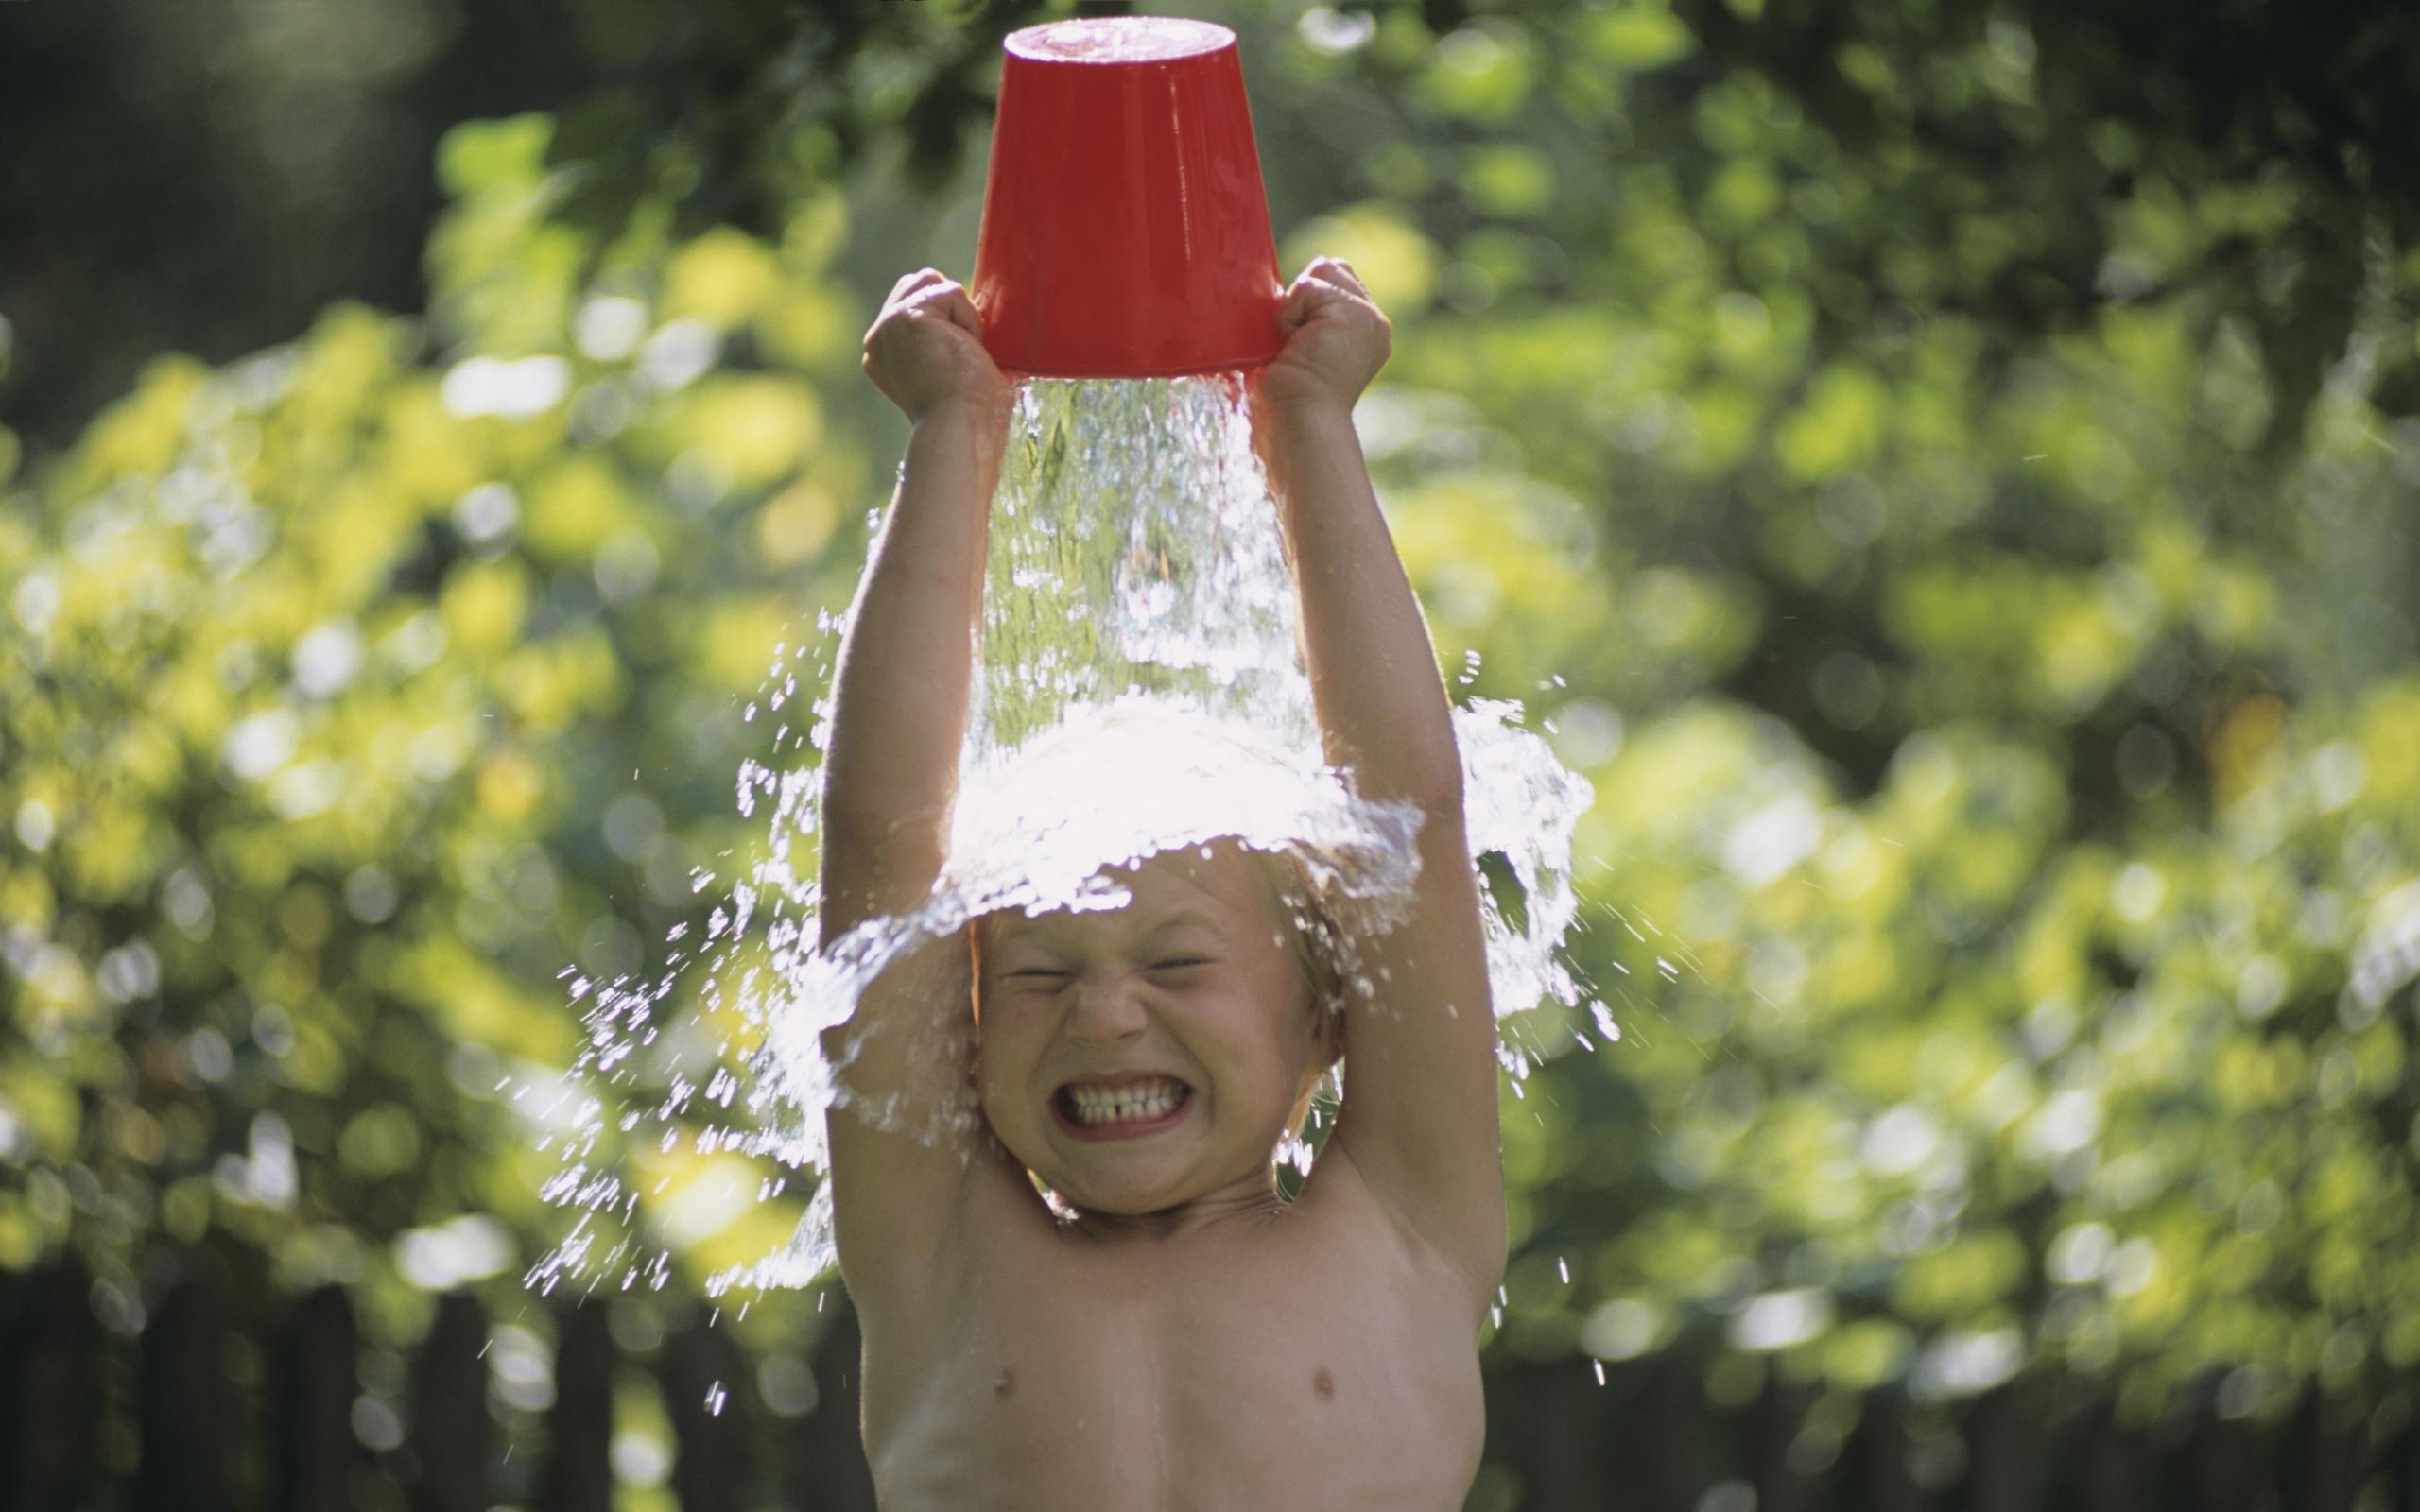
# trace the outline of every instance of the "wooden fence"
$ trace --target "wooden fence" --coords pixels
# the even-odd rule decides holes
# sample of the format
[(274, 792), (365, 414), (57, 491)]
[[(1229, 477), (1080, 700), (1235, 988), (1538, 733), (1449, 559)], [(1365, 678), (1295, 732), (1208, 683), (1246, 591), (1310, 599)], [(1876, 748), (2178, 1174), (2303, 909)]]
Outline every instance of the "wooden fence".
[[(874, 1512), (856, 1427), (857, 1330), (839, 1303), (805, 1359), (812, 1378), (778, 1404), (760, 1400), (756, 1368), (727, 1332), (694, 1321), (633, 1351), (617, 1343), (601, 1304), (553, 1305), (552, 1401), (537, 1413), (544, 1430), (504, 1444), (493, 1410), (492, 1321), (473, 1297), (449, 1295), (387, 1398), (368, 1389), (353, 1300), (337, 1286), (314, 1291), (256, 1334), (235, 1332), (213, 1285), (192, 1277), (166, 1286), (133, 1335), (102, 1328), (92, 1280), (61, 1265), (29, 1274), (0, 1273), (0, 1508), (8, 1512), (606, 1512), (615, 1504), (614, 1382), (632, 1366), (653, 1372), (674, 1441), (663, 1483), (681, 1512)], [(2103, 1384), (2038, 1372), (1945, 1414), (1915, 1412), (1893, 1390), (1848, 1401), (1770, 1383), (1729, 1407), (1710, 1400), (1702, 1366), (1668, 1354), (1599, 1368), (1587, 1360), (1503, 1364), (1490, 1372), (1487, 1463), (1469, 1498), (1475, 1512), (2420, 1512), (2420, 1440), (2410, 1383), (2358, 1402), (2308, 1395), (2285, 1412), (2235, 1420), (2221, 1415), (2219, 1391), (2190, 1395), (2147, 1430), (2121, 1429)]]
[(631, 1365), (654, 1373), (673, 1439), (666, 1486), (681, 1512), (874, 1512), (873, 1493), (856, 1433), (856, 1328), (838, 1307), (811, 1356), (813, 1410), (782, 1419), (758, 1400), (755, 1368), (726, 1332), (696, 1320), (633, 1355), (614, 1342), (605, 1304), (530, 1302), (552, 1314), (551, 1400), (534, 1415), (543, 1430), (506, 1444), (494, 1418), (492, 1321), (478, 1300), (463, 1293), (443, 1297), (389, 1403), (368, 1391), (354, 1303), (339, 1286), (312, 1291), (256, 1338), (233, 1327), (210, 1281), (187, 1278), (166, 1287), (132, 1338), (99, 1326), (92, 1280), (64, 1265), (25, 1275), (0, 1273), (0, 1512), (483, 1512), (508, 1505), (545, 1512), (608, 1512), (614, 1504), (615, 1379)]

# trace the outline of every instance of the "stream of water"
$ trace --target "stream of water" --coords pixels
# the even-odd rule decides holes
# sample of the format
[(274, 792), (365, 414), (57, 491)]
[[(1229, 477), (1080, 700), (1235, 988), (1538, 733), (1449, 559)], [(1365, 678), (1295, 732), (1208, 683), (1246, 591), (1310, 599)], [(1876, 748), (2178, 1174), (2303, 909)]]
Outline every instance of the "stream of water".
[[(823, 1115), (840, 1087), (820, 1046), (823, 1030), (846, 1022), (866, 982), (906, 954), (1004, 907), (1038, 912), (1102, 899), (1105, 868), (1220, 837), (1292, 857), (1320, 891), (1340, 973), (1352, 973), (1351, 939), (1393, 918), (1415, 877), (1415, 814), (1360, 800), (1322, 760), (1275, 507), (1251, 439), (1240, 377), (1098, 381), (1033, 380), (1022, 385), (994, 512), (978, 664), (947, 868), (926, 903), (905, 918), (878, 920), (818, 953), (811, 859), (820, 774), (804, 750), (783, 771), (751, 762), (739, 775), (742, 812), (769, 809), (768, 850), (683, 957), (680, 931), (661, 981), (572, 986), (588, 1004), (589, 1048), (578, 1069), (593, 1088), (574, 1108), (549, 1199), (584, 1210), (569, 1240), (529, 1274), (533, 1284), (663, 1285), (666, 1258), (626, 1225), (643, 1195), (612, 1165), (609, 1120), (626, 1142), (766, 1156), (801, 1174), (823, 1168)], [(1495, 1009), (1501, 1018), (1550, 1004), (1593, 1012), (1599, 1034), (1616, 1033), (1556, 954), (1575, 914), (1570, 837), (1592, 795), (1507, 703), (1475, 701), (1456, 711), (1470, 848), (1490, 875), (1484, 920)], [(933, 1038), (934, 1086), (912, 1105), (863, 1110), (940, 1141), (969, 1136), (977, 1118), (963, 1087), (972, 1022)], [(820, 1184), (796, 1234), (773, 1254), (714, 1277), (709, 1290), (810, 1284), (832, 1262), (828, 1199)], [(728, 995), (717, 976), (698, 993), (709, 1010), (734, 1010), (749, 1027), (749, 1044), (656, 1022), (681, 971), (730, 971), (734, 953), (752, 953)], [(1499, 1053), (1517, 1084), (1541, 1036), (1505, 1036)], [(772, 708), (797, 697), (797, 676), (777, 665)], [(1306, 1170), (1312, 1152), (1297, 1145), (1287, 1156)], [(756, 1192), (762, 1201), (786, 1183), (770, 1177)]]

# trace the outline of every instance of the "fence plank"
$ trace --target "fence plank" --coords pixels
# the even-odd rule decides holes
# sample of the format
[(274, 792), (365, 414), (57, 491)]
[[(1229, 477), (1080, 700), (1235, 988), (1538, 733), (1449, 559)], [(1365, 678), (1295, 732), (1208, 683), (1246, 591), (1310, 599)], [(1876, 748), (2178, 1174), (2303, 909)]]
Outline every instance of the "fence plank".
[(202, 1277), (189, 1277), (171, 1285), (142, 1334), (138, 1420), (142, 1448), (130, 1506), (137, 1512), (222, 1512), (228, 1505), (225, 1473), (228, 1384), (220, 1360), (220, 1310), (215, 1288)]
[(1857, 1425), (1842, 1449), (1837, 1479), (1840, 1489), (1831, 1504), (1862, 1512), (1918, 1512), (1927, 1504), (1924, 1492), (1915, 1482), (1909, 1464), (1912, 1446), (1906, 1427), (1906, 1406), (1897, 1392), (1877, 1389), (1865, 1395)]
[(2398, 1427), (2380, 1422), (2385, 1442), (2377, 1448), (2383, 1464), (2379, 1476), (2387, 1487), (2394, 1512), (2420, 1512), (2420, 1421), (2411, 1420), (2409, 1397), (2403, 1398), (2403, 1424)]
[[(677, 1442), (671, 1482), (683, 1512), (738, 1512), (744, 1488), (752, 1479), (747, 1404), (752, 1393), (746, 1361), (730, 1336), (700, 1316), (666, 1341), (657, 1371)], [(718, 1399), (718, 1405), (710, 1405), (710, 1395)]]
[(1772, 1379), (1749, 1407), (1744, 1419), (1744, 1457), (1755, 1492), (1757, 1512), (1814, 1512), (1821, 1503), (1821, 1488), (1815, 1478), (1793, 1465), (1791, 1451), (1815, 1394), (1808, 1388), (1786, 1383)]
[(458, 1292), (442, 1297), (412, 1366), (412, 1446), (421, 1470), (413, 1500), (420, 1512), (486, 1512), (493, 1502), (488, 1479), (494, 1430), (488, 1402), (488, 1316), (476, 1297)]
[(814, 1353), (813, 1366), (818, 1384), (819, 1405), (797, 1423), (791, 1442), (793, 1453), (786, 1488), (798, 1512), (876, 1512), (872, 1478), (864, 1454), (859, 1427), (861, 1332), (843, 1293), (836, 1286), (825, 1295), (833, 1314)]
[(558, 1310), (555, 1370), (556, 1401), (548, 1413), (549, 1454), (540, 1503), (549, 1512), (612, 1512), (613, 1482), (610, 1454), (613, 1419), (614, 1379), (617, 1359), (602, 1303), (579, 1302)]
[(2003, 1386), (1979, 1398), (1968, 1411), (1964, 1431), (1969, 1452), (1967, 1468), (1955, 1504), (1963, 1512), (2034, 1512), (2040, 1505), (2040, 1426), (2026, 1421), (2016, 1386)]
[(1700, 1372), (1689, 1363), (1668, 1353), (1607, 1367), (1614, 1409), (1612, 1450), (1601, 1462), (1607, 1469), (1606, 1505), (1620, 1512), (1694, 1512), (1713, 1472), (1709, 1418)]
[(2188, 1512), (2251, 1512), (2258, 1502), (2257, 1493), (2270, 1479), (2261, 1473), (2256, 1446), (2248, 1430), (2240, 1423), (2220, 1419), (2206, 1404), (2201, 1408), (2186, 1449), (2190, 1460), (2185, 1504)]
[(312, 1292), (296, 1310), (287, 1332), (271, 1439), (276, 1448), (271, 1505), (281, 1512), (352, 1512), (352, 1472), (362, 1452), (352, 1428), (351, 1410), (356, 1395), (357, 1326), (350, 1298), (341, 1286), (328, 1285)]
[(1519, 1477), (1521, 1512), (1597, 1512), (1603, 1505), (1604, 1466), (1613, 1402), (1607, 1388), (1598, 1385), (1588, 1363), (1575, 1358), (1545, 1363), (1522, 1363), (1507, 1367), (1488, 1381), (1489, 1407), (1485, 1458)]
[(2118, 1421), (2114, 1402), (2104, 1398), (2088, 1408), (2077, 1432), (2070, 1475), (2071, 1490), (2066, 1502), (2080, 1512), (2136, 1512), (2155, 1505), (2150, 1497), (2149, 1451), (2141, 1436), (2124, 1432)]
[(99, 1342), (88, 1298), (89, 1278), (72, 1262), (62, 1261), (28, 1275), (5, 1277), (6, 1307), (0, 1310), (0, 1504), (34, 1512), (67, 1512), (78, 1504), (87, 1477), (97, 1403), (95, 1392)]
[(2359, 1410), (2313, 1389), (2305, 1395), (2287, 1433), (2280, 1464), (2281, 1512), (2352, 1512), (2367, 1465), (2366, 1423)]

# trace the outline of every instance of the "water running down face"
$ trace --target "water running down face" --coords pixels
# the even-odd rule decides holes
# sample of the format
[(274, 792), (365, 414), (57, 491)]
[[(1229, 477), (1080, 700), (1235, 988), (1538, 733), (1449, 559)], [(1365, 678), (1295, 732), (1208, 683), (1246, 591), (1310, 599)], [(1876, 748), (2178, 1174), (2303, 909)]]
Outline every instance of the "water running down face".
[(1112, 874), (1131, 898), (1116, 910), (994, 916), (981, 926), (977, 1068), (981, 1105), (993, 1133), (1011, 1153), (1078, 1211), (1129, 1216), (1271, 1200), (1270, 1157), (1306, 1093), (1333, 1060), (1333, 1035), (1261, 869), (1239, 846), (1226, 843), (1161, 854)]

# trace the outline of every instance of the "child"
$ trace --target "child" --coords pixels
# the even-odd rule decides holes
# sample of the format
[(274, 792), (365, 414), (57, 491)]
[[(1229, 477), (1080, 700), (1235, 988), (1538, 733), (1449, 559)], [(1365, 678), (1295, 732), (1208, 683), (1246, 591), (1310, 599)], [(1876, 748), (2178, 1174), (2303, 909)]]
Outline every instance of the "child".
[[(1362, 942), (1340, 1020), (1351, 1069), (1332, 1138), (1293, 1202), (1277, 1194), (1271, 1155), (1340, 1047), (1261, 855), (1229, 843), (1164, 853), (1110, 873), (1129, 901), (1115, 910), (996, 916), (888, 970), (829, 1041), (846, 1095), (828, 1117), (836, 1240), (864, 1336), (863, 1435), (887, 1512), (988, 1507), (1091, 1512), (1188, 1508), (1458, 1509), (1480, 1458), (1483, 1420), (1476, 1341), (1505, 1259), (1493, 1014), (1449, 707), (1429, 641), (1361, 463), (1350, 410), (1389, 352), (1389, 325), (1346, 265), (1322, 258), (1285, 296), (1283, 352), (1253, 380), (1255, 436), (1278, 500), (1324, 752), (1366, 799), (1415, 807), (1420, 871), (1404, 922)], [(822, 938), (921, 904), (942, 868), (968, 704), (991, 499), (1006, 438), (1011, 390), (981, 347), (979, 317), (963, 288), (928, 269), (900, 281), (866, 338), (866, 371), (913, 422), (907, 459), (843, 646), (824, 777)], [(972, 1155), (859, 1110), (897, 1107), (967, 1010), (970, 954), (977, 1027), (973, 1074), (988, 1136)]]

